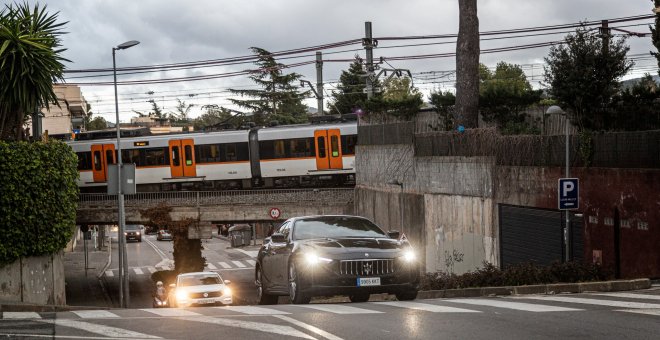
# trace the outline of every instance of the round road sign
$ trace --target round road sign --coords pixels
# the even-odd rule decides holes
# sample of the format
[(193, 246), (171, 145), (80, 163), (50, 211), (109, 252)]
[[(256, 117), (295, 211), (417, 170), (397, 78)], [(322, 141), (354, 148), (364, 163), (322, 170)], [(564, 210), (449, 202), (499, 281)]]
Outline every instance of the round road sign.
[(269, 213), (270, 217), (273, 219), (278, 219), (280, 217), (281, 213), (280, 209), (276, 208), (270, 208)]

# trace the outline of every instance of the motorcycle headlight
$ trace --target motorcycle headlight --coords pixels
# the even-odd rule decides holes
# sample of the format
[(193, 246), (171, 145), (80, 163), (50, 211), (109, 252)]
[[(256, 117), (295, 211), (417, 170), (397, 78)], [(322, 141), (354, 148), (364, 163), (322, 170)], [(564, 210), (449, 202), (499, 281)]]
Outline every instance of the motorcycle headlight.
[(332, 260), (327, 258), (319, 257), (318, 254), (311, 252), (304, 254), (305, 262), (309, 265), (316, 265), (320, 263), (328, 263), (332, 261)]
[(176, 297), (177, 301), (183, 301), (188, 299), (189, 297), (188, 293), (184, 290), (177, 290), (176, 293)]

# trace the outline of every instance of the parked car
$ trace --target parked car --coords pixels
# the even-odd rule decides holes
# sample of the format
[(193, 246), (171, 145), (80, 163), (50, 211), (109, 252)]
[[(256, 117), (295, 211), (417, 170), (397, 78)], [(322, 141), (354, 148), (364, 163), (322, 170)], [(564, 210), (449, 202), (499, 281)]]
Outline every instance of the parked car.
[(171, 233), (167, 230), (159, 230), (158, 232), (157, 239), (159, 241), (168, 240), (172, 241), (172, 237)]
[(372, 293), (393, 293), (400, 300), (412, 300), (416, 298), (419, 287), (419, 263), (411, 246), (406, 239), (399, 240), (399, 232), (385, 232), (370, 220), (356, 216), (338, 215), (336, 216), (313, 216), (292, 218), (284, 222), (276, 232), (266, 239), (258, 254), (255, 270), (255, 282), (260, 304), (275, 304), (279, 295), (288, 295), (292, 303), (300, 304), (308, 303), (313, 296), (347, 295), (352, 302), (366, 302)]
[(134, 224), (129, 224), (125, 225), (124, 233), (126, 240), (127, 241), (131, 240), (135, 240), (140, 243), (142, 239), (142, 235), (144, 228), (142, 225)]
[(170, 292), (172, 295), (169, 300), (172, 305), (179, 307), (187, 307), (195, 305), (230, 305), (232, 302), (232, 294), (231, 290), (228, 286), (231, 282), (228, 280), (223, 280), (219, 274), (215, 272), (194, 272), (181, 274), (177, 275), (176, 284), (170, 284)]

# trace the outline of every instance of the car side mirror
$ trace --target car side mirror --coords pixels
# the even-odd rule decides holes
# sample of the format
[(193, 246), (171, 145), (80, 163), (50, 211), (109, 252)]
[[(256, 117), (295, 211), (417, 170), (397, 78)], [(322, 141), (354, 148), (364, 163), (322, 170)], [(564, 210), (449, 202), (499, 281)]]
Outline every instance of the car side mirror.
[(171, 288), (176, 288), (176, 284), (173, 283), (168, 286)]
[(231, 283), (231, 281), (229, 280), (224, 280), (224, 284), (226, 285), (230, 285)]
[(286, 236), (283, 234), (279, 233), (275, 233), (270, 236), (273, 243), (285, 243), (286, 241)]
[(389, 238), (394, 239), (399, 239), (400, 235), (400, 232), (398, 231), (388, 231), (387, 234)]

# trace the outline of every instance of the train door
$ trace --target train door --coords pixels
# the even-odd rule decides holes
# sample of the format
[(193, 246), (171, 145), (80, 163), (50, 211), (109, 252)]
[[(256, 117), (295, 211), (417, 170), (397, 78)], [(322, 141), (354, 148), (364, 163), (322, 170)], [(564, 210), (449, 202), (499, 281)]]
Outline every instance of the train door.
[(196, 177), (196, 165), (194, 157), (194, 139), (182, 139), (180, 140), (169, 140), (169, 151), (170, 159), (171, 175), (173, 178), (178, 177)]
[(343, 169), (341, 146), (340, 129), (329, 129), (327, 130), (317, 130), (314, 132), (316, 155), (317, 170), (339, 169)]
[(94, 182), (107, 182), (107, 166), (111, 164), (115, 164), (115, 148), (113, 144), (96, 144), (91, 146), (93, 164), (92, 168), (93, 172), (93, 178)]

